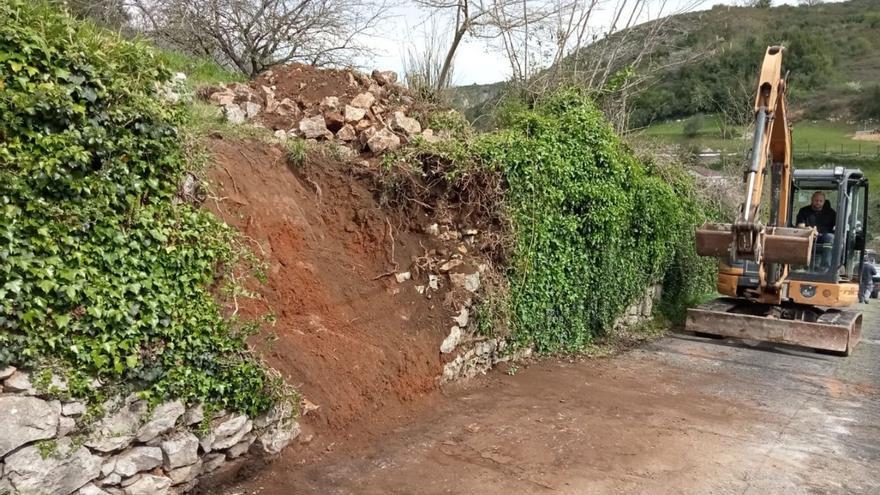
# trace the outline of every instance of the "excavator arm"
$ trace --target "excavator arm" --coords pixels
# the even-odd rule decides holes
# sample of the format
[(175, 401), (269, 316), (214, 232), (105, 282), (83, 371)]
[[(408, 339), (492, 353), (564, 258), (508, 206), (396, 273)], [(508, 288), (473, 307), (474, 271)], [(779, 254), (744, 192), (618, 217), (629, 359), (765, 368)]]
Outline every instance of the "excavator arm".
[[(786, 227), (790, 209), (791, 167), (791, 136), (786, 114), (785, 93), (785, 81), (782, 75), (782, 47), (774, 46), (767, 49), (759, 76), (756, 96), (754, 104), (755, 126), (750, 163), (745, 175), (745, 197), (736, 220), (733, 224), (707, 223), (696, 231), (697, 254), (717, 257), (726, 262), (753, 261), (759, 264), (760, 288), (752, 297), (762, 302), (778, 304), (781, 298), (780, 288), (788, 273), (788, 265), (809, 265), (816, 229), (792, 228)], [(765, 179), (769, 165), (771, 180), (769, 226), (762, 225), (760, 216)]]

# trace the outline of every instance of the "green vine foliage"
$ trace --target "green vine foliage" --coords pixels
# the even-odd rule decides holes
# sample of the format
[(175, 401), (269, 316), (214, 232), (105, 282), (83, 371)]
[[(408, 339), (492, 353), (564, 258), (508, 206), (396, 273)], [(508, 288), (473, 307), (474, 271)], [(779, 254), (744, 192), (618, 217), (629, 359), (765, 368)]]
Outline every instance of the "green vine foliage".
[(642, 164), (618, 137), (586, 93), (567, 89), (538, 102), (532, 109), (522, 109), (509, 115), (507, 129), (488, 138), (481, 146), (484, 161), (493, 162), (503, 167), (508, 189), (505, 200), (513, 224), (515, 244), (508, 275), (511, 307), (516, 338), (522, 343), (533, 343), (540, 352), (567, 352), (579, 350), (609, 328), (626, 307), (642, 295), (647, 285), (661, 281), (668, 282), (666, 307), (674, 311), (706, 292), (712, 269), (693, 255), (693, 229), (704, 217), (684, 174), (662, 173), (658, 166)]
[(132, 42), (71, 19), (58, 4), (29, 0), (6, 0), (0, 4), (0, 169), (0, 365), (35, 366), (49, 362), (66, 370), (73, 395), (94, 396), (92, 378), (108, 384), (136, 383), (146, 397), (156, 400), (176, 397), (255, 414), (269, 407), (278, 392), (278, 385), (247, 352), (241, 327), (223, 316), (211, 292), (220, 292), (224, 274), (232, 273), (243, 252), (235, 232), (198, 207), (173, 201), (186, 163), (179, 130), (187, 118), (186, 108), (163, 102), (156, 88), (171, 76), (147, 44)]

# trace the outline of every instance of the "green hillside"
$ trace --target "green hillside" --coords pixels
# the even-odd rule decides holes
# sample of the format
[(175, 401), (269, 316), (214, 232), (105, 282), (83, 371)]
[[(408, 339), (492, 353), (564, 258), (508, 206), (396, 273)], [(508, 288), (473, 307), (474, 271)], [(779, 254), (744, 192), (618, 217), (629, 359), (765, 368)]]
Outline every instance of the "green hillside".
[(815, 6), (783, 6), (767, 9), (723, 6), (680, 16), (676, 20), (677, 40), (654, 54), (651, 63), (662, 65), (681, 56), (681, 49), (703, 54), (698, 61), (672, 67), (658, 75), (656, 82), (636, 99), (632, 125), (638, 127), (660, 120), (685, 117), (699, 113), (735, 112), (752, 93), (757, 70), (767, 45), (782, 44), (787, 48), (784, 64), (789, 74), (789, 94), (795, 117), (816, 120), (832, 119), (861, 120), (880, 117), (880, 20), (877, 0), (852, 0), (848, 2), (822, 4)]
[[(794, 120), (833, 120), (847, 122), (862, 122), (880, 118), (880, 4), (876, 0), (852, 0), (847, 2), (827, 3), (814, 6), (782, 6), (770, 8), (754, 8), (719, 5), (707, 10), (680, 15), (664, 20), (664, 39), (635, 71), (653, 75), (631, 102), (632, 113), (630, 126), (637, 129), (659, 122), (681, 119), (700, 114), (727, 115), (732, 119), (747, 117), (755, 79), (764, 51), (768, 45), (781, 44), (787, 48), (784, 64), (789, 73), (789, 97)], [(490, 108), (491, 93), (501, 91), (503, 84), (457, 88), (461, 96), (452, 98), (452, 103), (473, 118)], [(651, 23), (633, 27), (637, 34), (621, 32), (582, 50), (577, 56), (582, 60), (592, 60), (625, 36), (628, 40), (639, 39), (638, 31), (646, 32), (651, 29)], [(634, 61), (621, 56), (612, 65), (614, 71), (630, 67)], [(472, 95), (481, 95), (476, 107)], [(695, 61), (679, 63), (695, 56)]]

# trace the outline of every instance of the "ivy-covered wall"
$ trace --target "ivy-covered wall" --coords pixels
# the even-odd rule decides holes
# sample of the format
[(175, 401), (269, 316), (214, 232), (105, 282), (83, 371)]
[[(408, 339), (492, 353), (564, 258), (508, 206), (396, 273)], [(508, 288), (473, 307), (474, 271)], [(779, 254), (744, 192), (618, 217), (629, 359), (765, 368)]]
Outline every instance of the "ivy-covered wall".
[(248, 256), (234, 231), (197, 206), (174, 200), (187, 163), (182, 130), (188, 116), (185, 106), (163, 97), (170, 75), (147, 44), (123, 39), (66, 16), (60, 3), (27, 0), (0, 1), (0, 286), (0, 368), (9, 365), (32, 369), (52, 369), (68, 383), (66, 394), (97, 404), (119, 387), (140, 390), (141, 397), (156, 403), (174, 398), (254, 415), (266, 410), (280, 396), (280, 385), (246, 351), (244, 340), (249, 326), (224, 317), (215, 296), (221, 295)]
[(680, 168), (641, 162), (619, 138), (586, 93), (568, 89), (537, 102), (533, 107), (509, 114), (507, 129), (492, 137), (492, 159), (502, 164), (508, 188), (505, 198), (515, 234), (512, 261), (509, 267), (510, 302), (517, 338), (543, 352), (576, 351), (612, 327), (615, 319), (651, 285), (661, 280), (666, 287), (664, 307), (674, 316), (686, 305), (712, 287), (712, 265), (693, 256), (693, 228), (703, 222), (707, 214), (697, 202), (689, 178)]

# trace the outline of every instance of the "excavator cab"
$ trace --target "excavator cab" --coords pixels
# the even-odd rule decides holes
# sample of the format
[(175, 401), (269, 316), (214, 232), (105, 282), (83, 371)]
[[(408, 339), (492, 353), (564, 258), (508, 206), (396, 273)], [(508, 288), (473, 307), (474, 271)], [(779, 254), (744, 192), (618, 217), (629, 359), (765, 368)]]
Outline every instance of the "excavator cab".
[[(810, 208), (813, 196), (820, 192), (825, 198), (824, 208), (834, 215), (835, 221), (833, 230), (825, 233), (820, 232), (813, 246), (813, 251), (809, 265), (791, 267), (790, 279), (823, 283), (858, 282), (864, 256), (866, 236), (868, 182), (860, 170), (839, 166), (832, 169), (808, 170), (794, 170), (793, 183), (789, 224), (796, 228), (799, 211)], [(798, 302), (810, 303), (811, 298), (801, 293), (800, 297), (793, 295), (793, 299), (804, 299)]]

